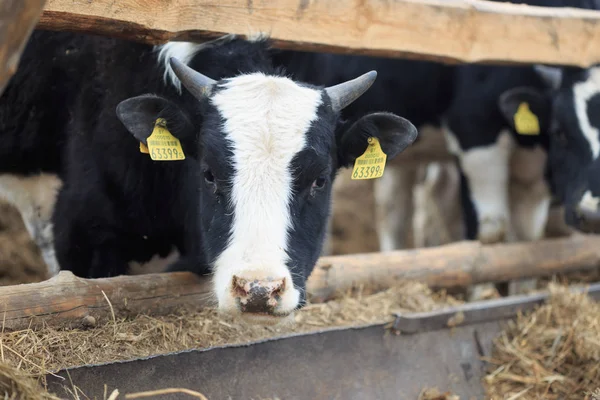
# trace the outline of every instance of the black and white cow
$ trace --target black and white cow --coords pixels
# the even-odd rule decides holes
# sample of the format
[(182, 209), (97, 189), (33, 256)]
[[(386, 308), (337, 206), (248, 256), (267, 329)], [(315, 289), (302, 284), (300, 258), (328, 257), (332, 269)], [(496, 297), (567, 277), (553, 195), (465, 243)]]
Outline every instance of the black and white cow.
[(560, 67), (537, 66), (536, 68), (547, 84), (546, 90), (524, 86), (514, 91), (503, 100), (506, 113), (511, 113), (517, 105), (524, 101), (536, 104), (537, 108), (545, 110), (543, 114), (548, 118), (545, 123), (550, 125), (550, 148), (549, 161), (552, 177), (553, 188), (558, 197), (565, 206), (565, 218), (568, 225), (585, 232), (600, 232), (600, 109), (600, 66), (594, 66), (588, 69), (569, 67)]
[(86, 59), (81, 55), (81, 48), (86, 39), (62, 33), (47, 34), (38, 31), (33, 33), (25, 49), (17, 72), (9, 82), (0, 99), (0, 197), (16, 207), (20, 212), (27, 230), (41, 251), (50, 276), (55, 275), (59, 269), (54, 252), (51, 219), (57, 192), (61, 185), (61, 153), (66, 141), (66, 128), (72, 116), (72, 109), (66, 105), (75, 103), (80, 82), (90, 79), (89, 65), (83, 68)]
[[(376, 68), (379, 72), (378, 80), (368, 93), (345, 110), (343, 116), (350, 118), (370, 111), (371, 107), (381, 107), (408, 117), (420, 130), (442, 127), (450, 151), (456, 156), (462, 175), (462, 199), (467, 238), (489, 243), (540, 239), (544, 235), (551, 203), (551, 194), (547, 164), (549, 137), (548, 110), (534, 102), (530, 103), (531, 110), (540, 121), (540, 133), (534, 136), (518, 134), (513, 121), (515, 110), (508, 114), (504, 103), (513, 91), (525, 85), (541, 91), (544, 87), (544, 81), (532, 66), (510, 66), (468, 65), (452, 66), (416, 61), (365, 57), (298, 53), (287, 53), (282, 57), (289, 67), (302, 72), (304, 79), (325, 85), (336, 79), (343, 80), (360, 70)], [(381, 249), (385, 251), (404, 247), (412, 213), (412, 187), (415, 183), (415, 171), (388, 164), (385, 176), (375, 182), (375, 193), (379, 216), (377, 220)], [(537, 6), (595, 8), (595, 2), (590, 0), (554, 1), (529, 0), (524, 3)], [(511, 292), (527, 290), (535, 286), (535, 280), (526, 280), (513, 286)]]
[[(129, 273), (135, 265), (154, 261), (153, 256), (169, 257), (170, 270), (191, 270), (199, 274), (212, 273), (218, 309), (247, 317), (253, 321), (279, 321), (304, 304), (306, 281), (319, 256), (330, 211), (331, 186), (338, 170), (351, 165), (366, 150), (368, 137), (377, 137), (390, 160), (416, 140), (417, 130), (408, 120), (386, 112), (373, 112), (350, 123), (340, 120), (339, 113), (363, 94), (377, 77), (375, 72), (364, 71), (356, 78), (327, 87), (316, 86), (293, 79), (272, 65), (268, 40), (261, 38), (249, 41), (230, 36), (203, 45), (176, 41), (156, 48), (107, 38), (36, 32), (25, 51), (25, 64), (30, 56), (39, 66), (61, 56), (56, 49), (76, 47), (78, 56), (71, 57), (69, 67), (86, 71), (56, 80), (56, 86), (67, 81), (68, 95), (49, 97), (52, 108), (61, 110), (66, 118), (35, 125), (26, 136), (39, 137), (48, 129), (66, 134), (67, 142), (60, 168), (62, 183), (52, 218), (56, 255), (61, 268), (89, 278)], [(167, 129), (180, 141), (186, 160), (163, 162), (153, 160), (140, 150), (140, 142), (145, 144), (158, 118), (165, 119)], [(32, 90), (22, 69), (16, 76), (15, 91), (24, 93)], [(32, 108), (45, 106), (35, 95), (24, 99)], [(7, 137), (21, 132), (14, 131), (1, 133)], [(37, 41), (45, 44), (34, 53)]]
[[(349, 77), (366, 68), (378, 70), (378, 78), (369, 91), (343, 111), (342, 116), (350, 121), (360, 118), (361, 114), (383, 109), (401, 115), (410, 115), (409, 120), (421, 131), (431, 129), (439, 131), (441, 126), (441, 116), (448, 107), (451, 101), (454, 67), (423, 61), (375, 57), (289, 51), (277, 51), (274, 60), (302, 79), (315, 84), (326, 85)], [(379, 242), (381, 251), (389, 251), (406, 247), (408, 241), (413, 209), (413, 187), (416, 181), (417, 168), (407, 168), (388, 163), (383, 176), (374, 182), (374, 192), (376, 204), (376, 220)]]

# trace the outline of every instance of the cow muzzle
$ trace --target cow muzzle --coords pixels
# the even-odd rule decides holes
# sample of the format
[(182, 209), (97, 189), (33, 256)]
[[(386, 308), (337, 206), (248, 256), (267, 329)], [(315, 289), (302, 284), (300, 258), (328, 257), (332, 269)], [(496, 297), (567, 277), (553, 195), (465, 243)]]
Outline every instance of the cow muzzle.
[(262, 280), (256, 279), (252, 280), (234, 275), (233, 277), (232, 286), (237, 305), (242, 313), (255, 313), (260, 314), (275, 315), (282, 295), (286, 289), (286, 282), (284, 278), (277, 279), (269, 278)]
[(295, 310), (300, 307), (300, 292), (293, 283), (291, 275), (287, 269), (279, 268), (260, 268), (256, 269), (248, 268), (241, 268), (236, 271), (229, 271), (225, 274), (215, 276), (215, 289), (218, 301), (219, 310), (224, 313), (232, 315), (252, 324), (262, 324), (273, 325), (291, 321)]

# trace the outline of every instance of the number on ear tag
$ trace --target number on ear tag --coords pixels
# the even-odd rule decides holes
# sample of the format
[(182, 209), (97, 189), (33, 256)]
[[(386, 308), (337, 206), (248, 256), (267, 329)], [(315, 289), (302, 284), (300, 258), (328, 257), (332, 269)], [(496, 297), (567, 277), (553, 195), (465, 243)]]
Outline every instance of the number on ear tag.
[(376, 179), (382, 177), (384, 172), (387, 156), (382, 150), (378, 138), (374, 137), (369, 137), (368, 142), (368, 146), (365, 152), (355, 160), (354, 167), (352, 172), (351, 179), (356, 180)]
[(184, 160), (185, 156), (181, 146), (180, 141), (169, 132), (166, 126), (166, 121), (161, 118), (157, 119), (152, 133), (147, 140), (149, 153), (152, 160), (157, 161), (171, 161)]

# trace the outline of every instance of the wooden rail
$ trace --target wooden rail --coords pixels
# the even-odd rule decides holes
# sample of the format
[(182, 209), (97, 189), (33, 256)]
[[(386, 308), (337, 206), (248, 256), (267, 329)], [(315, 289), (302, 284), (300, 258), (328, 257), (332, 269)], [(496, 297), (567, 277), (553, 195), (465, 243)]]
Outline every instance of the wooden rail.
[(507, 3), (496, 3), (483, 0), (335, 0), (180, 0), (176, 1), (158, 0), (48, 0), (39, 24), (40, 28), (101, 34), (149, 43), (161, 43), (171, 39), (196, 41), (231, 33), (242, 35), (261, 32), (268, 32), (278, 47), (306, 50), (375, 55), (390, 57), (419, 58), (451, 62), (541, 63), (586, 66), (600, 62), (600, 11), (565, 8), (534, 7)]
[(45, 0), (2, 0), (0, 3), (0, 97), (12, 76), (16, 73), (22, 53), (28, 40), (42, 13), (43, 8), (45, 4)]
[[(312, 302), (324, 302), (337, 291), (346, 290), (364, 284), (385, 288), (397, 280), (408, 279), (424, 282), (435, 288), (465, 287), (472, 284), (548, 275), (600, 266), (600, 236), (575, 235), (571, 237), (526, 243), (482, 245), (477, 242), (462, 242), (438, 247), (395, 252), (322, 257), (308, 280), (307, 291)], [(200, 309), (211, 305), (210, 281), (185, 272), (141, 275), (89, 280), (77, 278), (69, 272), (61, 272), (56, 278), (39, 283), (0, 287), (0, 313), (5, 329), (22, 329), (42, 322), (54, 326), (83, 326), (104, 323), (110, 319), (139, 314), (164, 315), (182, 308)]]

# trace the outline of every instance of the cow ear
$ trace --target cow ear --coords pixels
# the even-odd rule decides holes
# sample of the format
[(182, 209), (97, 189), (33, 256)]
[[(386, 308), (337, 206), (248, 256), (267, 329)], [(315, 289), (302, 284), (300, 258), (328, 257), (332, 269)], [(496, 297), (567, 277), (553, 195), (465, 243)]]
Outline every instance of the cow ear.
[(182, 148), (186, 155), (196, 156), (198, 151), (197, 140), (193, 124), (187, 114), (173, 102), (165, 98), (149, 94), (138, 96), (124, 100), (117, 105), (116, 110), (117, 117), (134, 137), (143, 144), (147, 145), (147, 139), (152, 133), (157, 119), (161, 118), (165, 120), (167, 130), (180, 141)]
[(353, 164), (356, 159), (366, 151), (369, 137), (376, 137), (379, 141), (382, 150), (386, 155), (388, 161), (391, 160), (414, 142), (417, 137), (418, 132), (414, 125), (408, 120), (391, 113), (383, 112), (377, 112), (364, 116), (337, 134), (338, 142), (338, 147), (339, 167), (347, 167)]
[[(551, 102), (548, 96), (538, 89), (531, 87), (517, 87), (504, 92), (499, 98), (498, 103), (500, 111), (511, 128), (520, 134), (530, 134), (534, 135), (548, 130), (550, 124), (551, 114)], [(534, 122), (537, 121), (537, 126)]]

